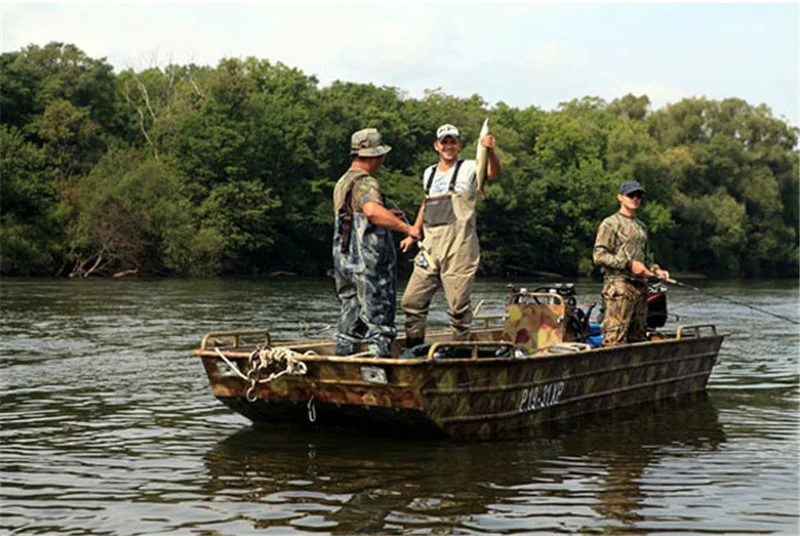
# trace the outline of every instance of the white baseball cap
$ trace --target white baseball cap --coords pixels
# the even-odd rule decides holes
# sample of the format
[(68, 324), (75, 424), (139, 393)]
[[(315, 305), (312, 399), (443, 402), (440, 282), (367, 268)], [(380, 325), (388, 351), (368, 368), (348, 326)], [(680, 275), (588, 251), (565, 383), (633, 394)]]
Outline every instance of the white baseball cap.
[(450, 124), (444, 124), (438, 128), (436, 133), (438, 141), (440, 141), (447, 136), (452, 136), (455, 138), (460, 140), (460, 133), (458, 129), (454, 126)]

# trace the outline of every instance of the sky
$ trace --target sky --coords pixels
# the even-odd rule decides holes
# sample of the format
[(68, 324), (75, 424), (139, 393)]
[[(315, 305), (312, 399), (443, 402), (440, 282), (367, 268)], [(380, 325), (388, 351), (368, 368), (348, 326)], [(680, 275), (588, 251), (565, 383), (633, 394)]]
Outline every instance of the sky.
[(426, 89), (460, 97), (478, 94), (491, 106), (501, 102), (519, 108), (534, 106), (547, 110), (557, 109), (559, 103), (592, 95), (610, 101), (629, 93), (649, 96), (652, 111), (687, 97), (740, 98), (753, 105), (765, 103), (776, 117), (783, 117), (795, 126), (800, 125), (800, 4), (796, 2), (772, 3), (533, 3), (421, 2), (211, 3), (195, 2), (81, 3), (4, 2), (0, 8), (0, 51), (17, 51), (30, 44), (42, 45), (55, 41), (75, 44), (92, 58), (104, 58), (118, 71), (176, 64), (216, 65), (221, 58), (251, 56), (295, 67), (317, 78), (321, 88), (336, 80), (397, 87), (412, 98), (422, 98)]

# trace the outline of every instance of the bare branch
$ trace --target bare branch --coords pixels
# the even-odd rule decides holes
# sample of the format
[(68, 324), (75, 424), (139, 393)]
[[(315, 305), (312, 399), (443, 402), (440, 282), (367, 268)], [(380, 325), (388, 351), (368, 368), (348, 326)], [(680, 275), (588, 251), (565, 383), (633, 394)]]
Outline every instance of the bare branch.
[(103, 259), (103, 251), (101, 251), (98, 255), (96, 260), (92, 267), (87, 271), (83, 275), (84, 279), (90, 276), (98, 267)]
[(194, 76), (190, 74), (189, 76), (189, 80), (196, 94), (200, 97), (202, 103), (205, 101), (206, 96), (203, 91), (199, 88), (194, 79)]
[(146, 87), (137, 77), (136, 80), (138, 88), (143, 97), (146, 106), (151, 116), (155, 121), (156, 115), (152, 108), (150, 103), (149, 94)]
[(147, 142), (153, 149), (154, 159), (158, 161), (158, 152), (157, 148), (151, 139), (146, 129), (144, 121), (144, 114), (140, 107), (135, 109), (138, 113), (140, 118), (140, 129), (144, 136)]

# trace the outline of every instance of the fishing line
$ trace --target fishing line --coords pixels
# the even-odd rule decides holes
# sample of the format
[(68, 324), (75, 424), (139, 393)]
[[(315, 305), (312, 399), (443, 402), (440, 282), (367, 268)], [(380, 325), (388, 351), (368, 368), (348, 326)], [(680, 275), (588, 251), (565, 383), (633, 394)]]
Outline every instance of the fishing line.
[(396, 203), (389, 198), (385, 196), (384, 195), (384, 199), (391, 204), (393, 208), (394, 208), (403, 214), (402, 219), (406, 224), (410, 226), (411, 225), (405, 214), (405, 211), (399, 207)]
[[(403, 214), (402, 219), (407, 225), (411, 226), (411, 225), (405, 214), (405, 211), (401, 208), (392, 200), (384, 195), (385, 200), (392, 205), (392, 207), (399, 211)], [(425, 248), (422, 244), (420, 239), (415, 239), (415, 242), (420, 251), (424, 251)], [(415, 262), (414, 259), (410, 259), (409, 262)]]
[(795, 324), (800, 325), (800, 322), (794, 319), (748, 304), (737, 301), (693, 286), (682, 283), (672, 279), (665, 279), (665, 281), (676, 286), (686, 288), (706, 294), (716, 298), (730, 302), (737, 305), (746, 307), (754, 310)]

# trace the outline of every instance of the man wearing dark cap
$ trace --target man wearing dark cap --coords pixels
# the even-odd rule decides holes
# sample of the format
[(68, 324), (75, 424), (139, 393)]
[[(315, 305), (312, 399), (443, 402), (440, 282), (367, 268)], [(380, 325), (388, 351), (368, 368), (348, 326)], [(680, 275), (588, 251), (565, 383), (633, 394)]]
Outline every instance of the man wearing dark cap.
[(614, 346), (627, 337), (628, 342), (646, 341), (647, 289), (646, 279), (650, 277), (669, 279), (669, 273), (650, 261), (647, 243), (647, 226), (636, 218), (636, 212), (642, 201), (645, 190), (638, 181), (626, 181), (620, 186), (618, 196), (620, 211), (602, 221), (598, 230), (593, 252), (594, 264), (599, 267), (604, 276), (602, 295), (606, 306), (601, 328), (603, 332), (603, 346)]
[[(437, 129), (434, 147), (439, 155), (439, 161), (425, 169), (422, 179), (425, 197), (415, 221), (415, 227), (423, 232), (424, 238), (415, 259), (414, 268), (400, 303), (404, 312), (407, 347), (413, 347), (424, 342), (428, 311), (433, 296), (439, 288), (443, 288), (448, 304), (448, 313), (453, 340), (468, 340), (472, 318), (470, 303), (471, 293), (480, 258), (475, 212), (477, 186), (476, 181), (476, 160), (460, 160), (461, 140), (459, 129), (446, 123)], [(478, 142), (488, 149), (487, 178), (492, 179), (501, 175), (501, 166), (494, 149), (497, 140), (488, 133)], [(413, 241), (406, 239), (401, 242), (402, 251), (407, 251)]]
[(333, 243), (334, 274), (336, 290), (341, 306), (336, 342), (336, 355), (353, 355), (359, 342), (365, 342), (370, 355), (377, 357), (391, 357), (391, 344), (396, 336), (394, 321), (396, 305), (396, 256), (391, 231), (401, 232), (413, 238), (420, 238), (419, 231), (401, 220), (398, 214), (385, 208), (379, 182), (373, 176), (380, 168), (391, 147), (384, 144), (378, 131), (372, 127), (353, 133), (351, 140), (351, 166), (335, 185), (333, 200), (336, 221)]

